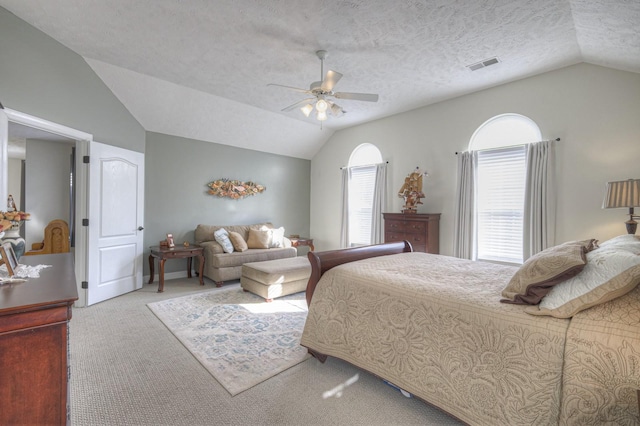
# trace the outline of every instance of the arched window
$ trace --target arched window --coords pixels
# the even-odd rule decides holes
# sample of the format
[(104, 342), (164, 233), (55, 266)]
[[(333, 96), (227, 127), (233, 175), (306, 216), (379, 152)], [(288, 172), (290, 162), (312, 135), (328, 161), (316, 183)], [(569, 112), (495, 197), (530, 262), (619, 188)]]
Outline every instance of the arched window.
[(377, 164), (382, 163), (382, 157), (380, 151), (375, 145), (364, 143), (355, 148), (350, 157), (348, 165), (349, 170), (348, 193), (348, 246), (372, 245), (373, 207), (376, 177)]
[(523, 263), (523, 231), (524, 201), (526, 174), (526, 144), (541, 141), (541, 133), (536, 123), (527, 117), (517, 114), (502, 114), (486, 121), (474, 133), (469, 144), (469, 150), (478, 151), (476, 198), (476, 251), (478, 259), (510, 263)]

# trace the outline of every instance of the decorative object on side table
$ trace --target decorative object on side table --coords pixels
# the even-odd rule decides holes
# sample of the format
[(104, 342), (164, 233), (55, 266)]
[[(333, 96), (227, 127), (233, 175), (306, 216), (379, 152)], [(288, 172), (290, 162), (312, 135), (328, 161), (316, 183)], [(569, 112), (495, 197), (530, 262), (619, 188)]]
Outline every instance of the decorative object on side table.
[(207, 186), (209, 187), (208, 194), (220, 197), (227, 197), (233, 199), (240, 199), (248, 196), (252, 196), (261, 193), (266, 190), (265, 186), (250, 181), (244, 182), (237, 180), (232, 180), (224, 178), (208, 183)]
[(640, 216), (634, 214), (634, 207), (640, 207), (640, 179), (630, 179), (623, 181), (615, 181), (607, 183), (605, 195), (603, 202), (602, 208), (628, 208), (630, 218), (625, 223), (628, 234), (635, 234), (637, 227), (637, 223), (634, 219), (640, 219)]
[(421, 199), (425, 197), (425, 195), (422, 190), (422, 184), (423, 176), (428, 176), (427, 172), (423, 171), (417, 166), (416, 169), (407, 176), (402, 186), (398, 192), (399, 198), (404, 198), (405, 204), (402, 213), (409, 214), (413, 214), (417, 213), (417, 205), (422, 204)]

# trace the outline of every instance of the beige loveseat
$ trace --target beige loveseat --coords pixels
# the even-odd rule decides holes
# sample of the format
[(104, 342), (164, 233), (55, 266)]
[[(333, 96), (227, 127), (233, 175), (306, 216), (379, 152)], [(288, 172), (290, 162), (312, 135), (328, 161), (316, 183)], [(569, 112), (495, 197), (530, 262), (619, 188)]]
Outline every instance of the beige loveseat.
[(265, 226), (272, 229), (274, 228), (270, 222), (256, 224), (224, 226), (199, 224), (195, 231), (195, 243), (203, 247), (205, 260), (203, 275), (215, 282), (217, 287), (221, 287), (224, 281), (240, 279), (242, 274), (242, 265), (246, 263), (288, 258), (297, 256), (297, 249), (291, 246), (291, 241), (284, 236), (284, 248), (267, 248), (263, 249), (251, 248), (241, 252), (235, 250), (231, 253), (225, 253), (222, 246), (215, 240), (214, 233), (222, 227), (229, 232), (238, 232), (246, 242), (249, 238), (249, 228), (259, 229)]

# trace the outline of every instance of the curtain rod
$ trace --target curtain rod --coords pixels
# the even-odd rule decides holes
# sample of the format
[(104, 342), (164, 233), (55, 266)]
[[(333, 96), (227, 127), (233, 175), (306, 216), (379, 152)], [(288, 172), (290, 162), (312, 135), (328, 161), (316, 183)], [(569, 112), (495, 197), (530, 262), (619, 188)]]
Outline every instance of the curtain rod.
[[(558, 137), (558, 138), (553, 139), (556, 141), (560, 141), (562, 139)], [(455, 152), (455, 155), (457, 155), (461, 152)], [(500, 148), (507, 148), (505, 147), (497, 147)]]
[[(375, 164), (363, 165), (353, 166), (354, 168), (359, 167), (366, 167), (373, 166), (379, 164), (383, 164), (381, 163), (373, 163)], [(339, 169), (342, 170), (346, 168), (348, 168), (348, 166), (339, 167), (341, 168)], [(383, 162), (386, 164), (387, 164), (390, 162), (388, 161)]]

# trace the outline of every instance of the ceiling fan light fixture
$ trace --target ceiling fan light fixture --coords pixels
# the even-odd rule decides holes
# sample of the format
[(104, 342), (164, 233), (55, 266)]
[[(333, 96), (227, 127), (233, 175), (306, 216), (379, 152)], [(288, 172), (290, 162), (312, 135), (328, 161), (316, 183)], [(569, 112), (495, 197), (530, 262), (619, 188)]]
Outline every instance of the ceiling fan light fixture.
[[(326, 112), (329, 104), (322, 98), (318, 100), (316, 104), (316, 108), (319, 113), (327, 113)], [(325, 114), (325, 118), (326, 116), (326, 114)]]
[(300, 108), (303, 113), (306, 117), (309, 117), (313, 109), (313, 105), (310, 104), (306, 104), (306, 105), (301, 108)]
[(334, 103), (333, 105), (332, 103), (330, 110), (333, 115), (337, 117), (340, 117), (344, 112), (342, 108)]
[(321, 62), (320, 71), (320, 81), (312, 82), (308, 90), (295, 87), (269, 83), (268, 86), (277, 86), (303, 93), (310, 97), (294, 103), (282, 109), (283, 113), (299, 108), (308, 119), (315, 108), (316, 112), (315, 118), (321, 122), (327, 120), (329, 114), (335, 117), (339, 117), (347, 113), (338, 105), (334, 104), (333, 99), (342, 99), (358, 101), (374, 102), (378, 102), (378, 94), (343, 92), (334, 92), (335, 85), (340, 81), (343, 75), (337, 71), (329, 70), (324, 74), (324, 60), (327, 56), (327, 52), (319, 49), (316, 53)]

